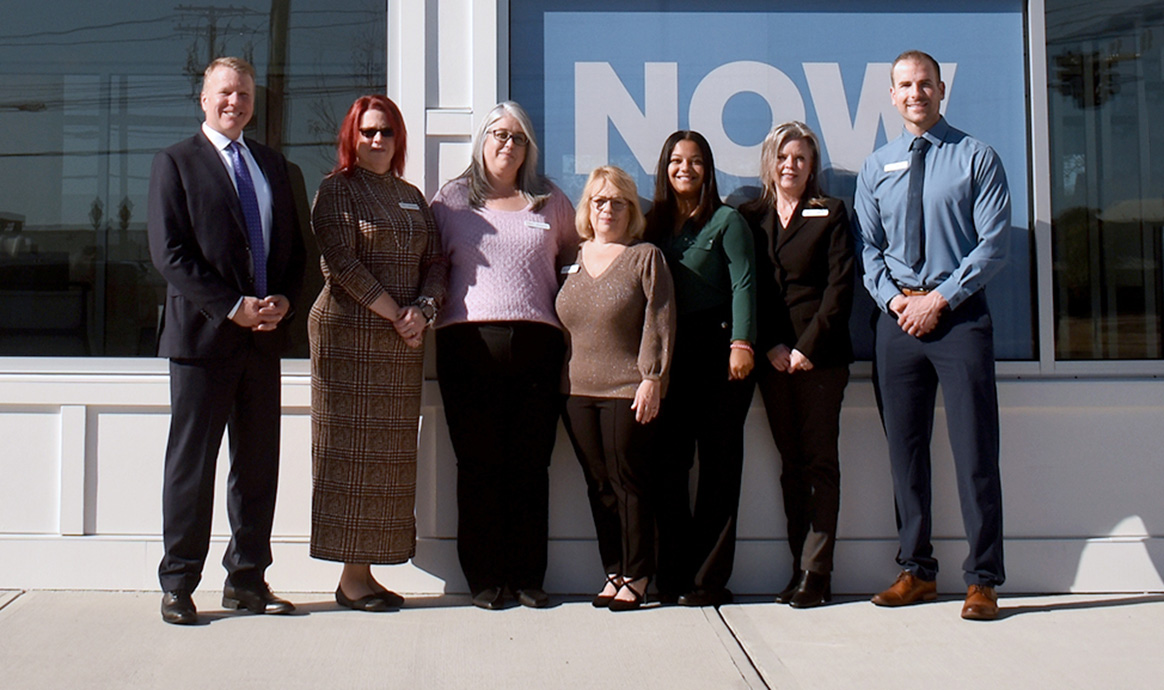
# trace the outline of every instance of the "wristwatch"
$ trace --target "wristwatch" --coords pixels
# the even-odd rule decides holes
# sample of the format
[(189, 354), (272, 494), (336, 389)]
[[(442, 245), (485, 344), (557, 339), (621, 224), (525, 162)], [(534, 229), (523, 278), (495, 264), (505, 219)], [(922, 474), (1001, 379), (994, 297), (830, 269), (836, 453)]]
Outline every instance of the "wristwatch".
[(431, 326), (435, 320), (437, 309), (436, 301), (432, 298), (427, 296), (421, 296), (416, 299), (413, 304), (419, 308), (426, 320), (426, 326)]

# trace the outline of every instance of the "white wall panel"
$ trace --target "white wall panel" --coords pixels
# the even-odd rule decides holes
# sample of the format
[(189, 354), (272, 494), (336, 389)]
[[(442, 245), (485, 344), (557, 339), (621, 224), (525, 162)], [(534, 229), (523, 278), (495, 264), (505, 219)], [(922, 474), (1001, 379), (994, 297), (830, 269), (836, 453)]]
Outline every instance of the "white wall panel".
[(472, 104), (472, 72), (465, 67), (471, 63), (471, 52), (473, 44), (472, 23), (466, 20), (472, 16), (473, 9), (471, 0), (444, 0), (437, 3), (436, 39), (437, 73), (429, 76), (436, 85), (435, 100), (430, 100), (429, 105), (441, 108), (469, 108)]
[(161, 496), (163, 461), (169, 422), (168, 408), (141, 409), (113, 408), (95, 412), (96, 457), (91, 459), (96, 478), (94, 531), (98, 534), (117, 535), (155, 535), (161, 532)]
[(0, 533), (56, 533), (59, 527), (60, 449), (60, 418), (56, 410), (21, 410), (5, 411), (0, 407)]

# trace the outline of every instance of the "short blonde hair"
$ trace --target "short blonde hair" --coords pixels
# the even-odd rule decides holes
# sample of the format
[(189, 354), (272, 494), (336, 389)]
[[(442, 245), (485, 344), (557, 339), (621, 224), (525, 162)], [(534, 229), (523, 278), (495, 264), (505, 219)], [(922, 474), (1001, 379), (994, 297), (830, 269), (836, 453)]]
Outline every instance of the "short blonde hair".
[(576, 210), (576, 230), (581, 237), (588, 240), (593, 239), (595, 234), (590, 221), (590, 201), (605, 182), (611, 184), (628, 204), (628, 212), (630, 216), (628, 224), (628, 232), (631, 239), (637, 240), (642, 238), (645, 228), (645, 219), (642, 212), (636, 184), (631, 176), (619, 167), (606, 165), (595, 168), (589, 177)]
[(248, 61), (237, 57), (226, 56), (217, 58), (208, 64), (204, 72), (203, 77), (203, 92), (205, 89), (205, 84), (215, 70), (220, 67), (228, 68), (240, 74), (248, 76), (252, 81), (256, 81), (256, 73), (254, 68)]

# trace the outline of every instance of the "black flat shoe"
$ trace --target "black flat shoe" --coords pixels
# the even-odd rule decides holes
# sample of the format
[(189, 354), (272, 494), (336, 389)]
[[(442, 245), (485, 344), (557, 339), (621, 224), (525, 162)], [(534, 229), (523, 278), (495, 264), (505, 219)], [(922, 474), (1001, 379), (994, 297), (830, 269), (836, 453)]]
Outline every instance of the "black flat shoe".
[[(341, 587), (337, 587), (335, 594), (336, 603), (342, 606), (356, 611), (377, 612), (383, 612), (399, 609), (404, 600), (397, 594), (384, 590), (384, 594), (375, 593), (353, 600), (346, 596)], [(384, 595), (391, 595), (391, 599)]]
[(831, 601), (831, 575), (827, 573), (824, 574), (806, 571), (789, 603), (792, 608), (810, 608), (819, 606)]
[(800, 570), (794, 570), (790, 579), (785, 588), (776, 594), (774, 601), (780, 604), (789, 604), (797, 590), (806, 571)]
[(387, 602), (394, 608), (398, 608), (403, 606), (405, 602), (405, 598), (401, 595), (393, 591), (384, 588), (380, 586), (373, 587), (376, 595)]
[(268, 585), (264, 583), (256, 587), (238, 587), (227, 583), (224, 587), (222, 606), (227, 609), (234, 610), (244, 609), (253, 613), (275, 615), (292, 613), (295, 609), (292, 603), (276, 596), (271, 592)]
[(472, 597), (472, 604), (477, 607), (488, 610), (501, 610), (504, 606), (504, 596), (501, 588), (497, 587), (489, 587), (479, 592)]
[[(616, 595), (605, 595), (600, 592), (592, 601), (592, 606), (596, 608), (606, 608)], [(615, 586), (615, 594), (621, 585), (618, 581), (618, 575), (607, 574), (603, 590), (604, 592), (607, 584)]]
[(646, 593), (649, 584), (649, 580), (644, 580), (643, 589), (641, 593), (631, 585), (631, 581), (625, 581), (619, 591), (627, 590), (633, 598), (628, 600), (624, 599), (613, 598), (608, 605), (609, 610), (617, 612), (636, 610), (640, 608), (645, 601)]
[(190, 593), (182, 591), (168, 591), (163, 594), (161, 605), (161, 614), (164, 621), (171, 624), (180, 625), (192, 625), (198, 623), (198, 615)]
[(528, 588), (526, 589), (518, 589), (516, 593), (516, 599), (522, 606), (539, 609), (549, 606), (550, 600), (546, 592), (539, 588)]

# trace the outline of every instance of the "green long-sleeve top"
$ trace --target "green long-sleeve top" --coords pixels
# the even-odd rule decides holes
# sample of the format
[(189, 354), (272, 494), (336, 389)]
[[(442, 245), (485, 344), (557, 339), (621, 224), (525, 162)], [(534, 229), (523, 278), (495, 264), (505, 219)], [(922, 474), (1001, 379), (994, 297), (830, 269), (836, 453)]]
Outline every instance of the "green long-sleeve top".
[(659, 241), (674, 280), (676, 305), (680, 325), (685, 314), (716, 308), (731, 303), (731, 339), (754, 343), (756, 339), (756, 292), (754, 242), (746, 221), (736, 210), (728, 206), (720, 206), (704, 226), (697, 228), (692, 220), (685, 223), (678, 234), (667, 234)]

